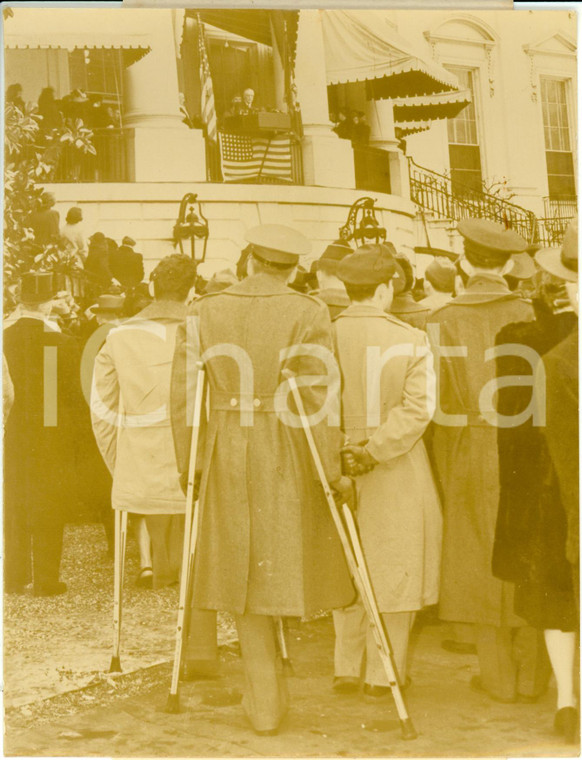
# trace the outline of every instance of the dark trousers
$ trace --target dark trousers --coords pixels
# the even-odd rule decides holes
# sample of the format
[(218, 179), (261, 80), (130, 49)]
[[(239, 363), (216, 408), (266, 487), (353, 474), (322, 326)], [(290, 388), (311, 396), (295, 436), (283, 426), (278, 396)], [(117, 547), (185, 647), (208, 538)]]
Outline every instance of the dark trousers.
[(49, 588), (59, 581), (60, 564), (62, 555), (64, 524), (64, 516), (52, 505), (37, 505), (31, 510), (13, 505), (8, 500), (5, 504), (4, 534), (4, 567), (5, 589), (9, 592), (20, 592), (33, 579), (35, 591)]

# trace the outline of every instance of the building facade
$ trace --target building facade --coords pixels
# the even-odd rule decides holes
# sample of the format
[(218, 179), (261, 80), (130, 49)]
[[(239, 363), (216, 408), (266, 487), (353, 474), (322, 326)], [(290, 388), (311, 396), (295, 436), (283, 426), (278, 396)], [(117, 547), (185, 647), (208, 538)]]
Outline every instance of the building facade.
[[(365, 194), (375, 198), (378, 217), (393, 243), (423, 268), (414, 248), (430, 245), (454, 251), (458, 246), (454, 225), (462, 215), (485, 215), (516, 226), (532, 240), (552, 233), (557, 240), (576, 208), (576, 47), (574, 14), (566, 12), (293, 11), (129, 9), (17, 9), (4, 23), (6, 84), (22, 84), (24, 101), (35, 102), (43, 88), (52, 87), (58, 100), (77, 90), (107, 105), (112, 123), (94, 130), (97, 159), (80, 167), (59, 166), (50, 185), (62, 214), (73, 204), (83, 207), (86, 227), (117, 239), (128, 233), (136, 239), (149, 267), (174, 250), (173, 229), (182, 195), (196, 192), (211, 228), (204, 274), (234, 265), (248, 227), (263, 222), (291, 223), (314, 240), (314, 258), (338, 235), (353, 202)], [(288, 173), (236, 178), (245, 151), (269, 164), (272, 145), (282, 145)], [(361, 114), (365, 140), (341, 139), (333, 129), (340, 109)], [(258, 125), (255, 134), (232, 126), (233, 110), (246, 89), (254, 90), (252, 116)], [(204, 116), (205, 76), (212, 79), (216, 136)]]

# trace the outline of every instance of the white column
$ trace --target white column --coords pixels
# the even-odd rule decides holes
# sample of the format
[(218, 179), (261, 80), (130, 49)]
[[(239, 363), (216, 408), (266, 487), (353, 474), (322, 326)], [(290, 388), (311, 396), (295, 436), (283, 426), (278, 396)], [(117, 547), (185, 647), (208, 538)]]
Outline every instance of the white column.
[(369, 100), (367, 108), (367, 118), (371, 129), (370, 134), (370, 145), (385, 150), (389, 153), (389, 160), (391, 193), (406, 198), (410, 197), (408, 166), (406, 159), (399, 147), (399, 143), (395, 133), (393, 106), (391, 99)]
[(171, 11), (158, 11), (152, 14), (151, 49), (143, 58), (125, 69), (124, 78), (124, 127), (132, 129), (134, 149), (133, 180), (138, 181), (184, 181), (205, 180), (206, 176), (204, 139), (201, 130), (191, 130), (183, 123), (179, 108), (179, 94), (176, 56)]
[(355, 188), (353, 152), (350, 142), (339, 138), (332, 130), (332, 125), (329, 119), (323, 30), (319, 10), (303, 10), (299, 11), (299, 18), (295, 74), (295, 79), (303, 124), (304, 136), (302, 147), (305, 184), (336, 187)]

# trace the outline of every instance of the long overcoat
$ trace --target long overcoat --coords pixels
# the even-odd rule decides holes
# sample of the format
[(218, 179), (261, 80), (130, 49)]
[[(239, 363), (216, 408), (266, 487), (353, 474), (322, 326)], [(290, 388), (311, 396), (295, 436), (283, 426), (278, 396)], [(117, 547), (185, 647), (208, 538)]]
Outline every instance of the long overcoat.
[(184, 323), (187, 309), (184, 304), (171, 301), (155, 301), (131, 319), (110, 331), (95, 361), (91, 402), (92, 425), (98, 447), (113, 477), (112, 508), (142, 514), (178, 514), (185, 512), (185, 497), (180, 485), (174, 450), (170, 414), (170, 384), (177, 326)]
[[(372, 306), (353, 304), (334, 321), (337, 353), (342, 374), (342, 420), (344, 432), (354, 444), (369, 438), (368, 450), (380, 463), (370, 472), (356, 479), (358, 501), (357, 516), (364, 551), (375, 592), (381, 612), (412, 611), (437, 602), (438, 596), (442, 525), (440, 505), (422, 435), (430, 421), (434, 405), (434, 375), (432, 358), (425, 334)], [(389, 351), (394, 354), (379, 373), (367, 359), (374, 350), (380, 356)], [(374, 411), (377, 398), (379, 402), (377, 420), (367, 415)], [(374, 395), (375, 381), (379, 383), (379, 395)]]
[[(486, 384), (494, 381), (496, 374), (495, 359), (485, 354), (494, 348), (497, 334), (506, 324), (534, 319), (532, 306), (510, 291), (502, 277), (482, 274), (469, 279), (465, 292), (431, 315), (427, 328), (436, 358), (440, 360), (437, 369), (439, 384), (439, 403), (434, 429), (433, 450), (444, 501), (443, 553), (440, 598), (440, 616), (447, 620), (495, 625), (524, 625), (523, 621), (510, 613), (513, 608), (513, 585), (494, 578), (491, 567), (493, 546), (499, 501), (499, 474), (497, 427), (480, 402), (480, 395)], [(465, 417), (455, 420), (438, 417), (438, 409), (446, 414)], [(452, 347), (457, 355), (445, 356), (447, 347)]]
[[(172, 390), (172, 413), (180, 471), (187, 470), (190, 433), (186, 423), (186, 399), (192, 399), (193, 389), (185, 390), (195, 371), (190, 360), (202, 356), (208, 373), (209, 413), (201, 447), (200, 524), (194, 576), (194, 601), (197, 607), (240, 613), (299, 616), (349, 604), (355, 597), (340, 543), (318, 481), (303, 429), (278, 410), (281, 401), (295, 411), (285, 389), (283, 371), (288, 368), (300, 377), (311, 376), (311, 387), (301, 387), (307, 413), (317, 412), (328, 393), (324, 360), (312, 357), (315, 351), (333, 364), (331, 325), (326, 305), (316, 299), (293, 291), (272, 275), (257, 274), (219, 293), (204, 296), (193, 304), (186, 328), (178, 333)], [(335, 381), (329, 385), (329, 407), (338, 419), (324, 419), (312, 427), (329, 481), (340, 477), (339, 378), (335, 364)], [(285, 359), (281, 353), (295, 346), (299, 354)]]

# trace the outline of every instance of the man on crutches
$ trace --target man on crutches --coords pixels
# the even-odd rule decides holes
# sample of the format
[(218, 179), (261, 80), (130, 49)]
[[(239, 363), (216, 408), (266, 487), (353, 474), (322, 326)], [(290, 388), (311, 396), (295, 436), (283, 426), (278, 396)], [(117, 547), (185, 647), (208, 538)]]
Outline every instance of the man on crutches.
[[(340, 262), (337, 275), (344, 282), (352, 304), (334, 322), (337, 355), (342, 375), (342, 427), (351, 444), (344, 449), (350, 474), (355, 475), (357, 498), (357, 522), (373, 591), (391, 643), (401, 686), (406, 686), (408, 642), (416, 611), (438, 601), (441, 536), (441, 514), (437, 492), (422, 438), (433, 414), (435, 393), (435, 379), (432, 360), (425, 334), (389, 314), (396, 268), (392, 244), (368, 244)], [(389, 681), (360, 597), (356, 603), (333, 613), (336, 635), (334, 688), (341, 692), (358, 691), (362, 662), (366, 655), (364, 694), (374, 699), (389, 693)]]
[(355, 598), (342, 548), (321, 490), (314, 485), (316, 477), (306, 438), (296, 424), (288, 423), (288, 396), (283, 371), (287, 369), (311, 382), (300, 389), (309, 414), (323, 409), (323, 417), (312, 427), (331, 486), (345, 498), (352, 484), (341, 476), (338, 367), (330, 386), (328, 364), (332, 363), (331, 323), (325, 304), (292, 290), (285, 284), (293, 279), (300, 255), (310, 252), (309, 240), (293, 229), (277, 225), (263, 225), (248, 231), (246, 237), (251, 246), (248, 278), (223, 291), (200, 298), (192, 305), (185, 329), (178, 334), (173, 375), (172, 408), (183, 408), (183, 413), (172, 416), (181, 472), (186, 472), (191, 434), (187, 424), (195, 395), (187, 390), (200, 359), (206, 368), (209, 410), (200, 457), (199, 522), (194, 562), (192, 603), (202, 609), (227, 611), (235, 616), (246, 679), (243, 707), (257, 734), (276, 734), (287, 709), (287, 689), (278, 663), (276, 617), (306, 617), (320, 610), (344, 606)]

